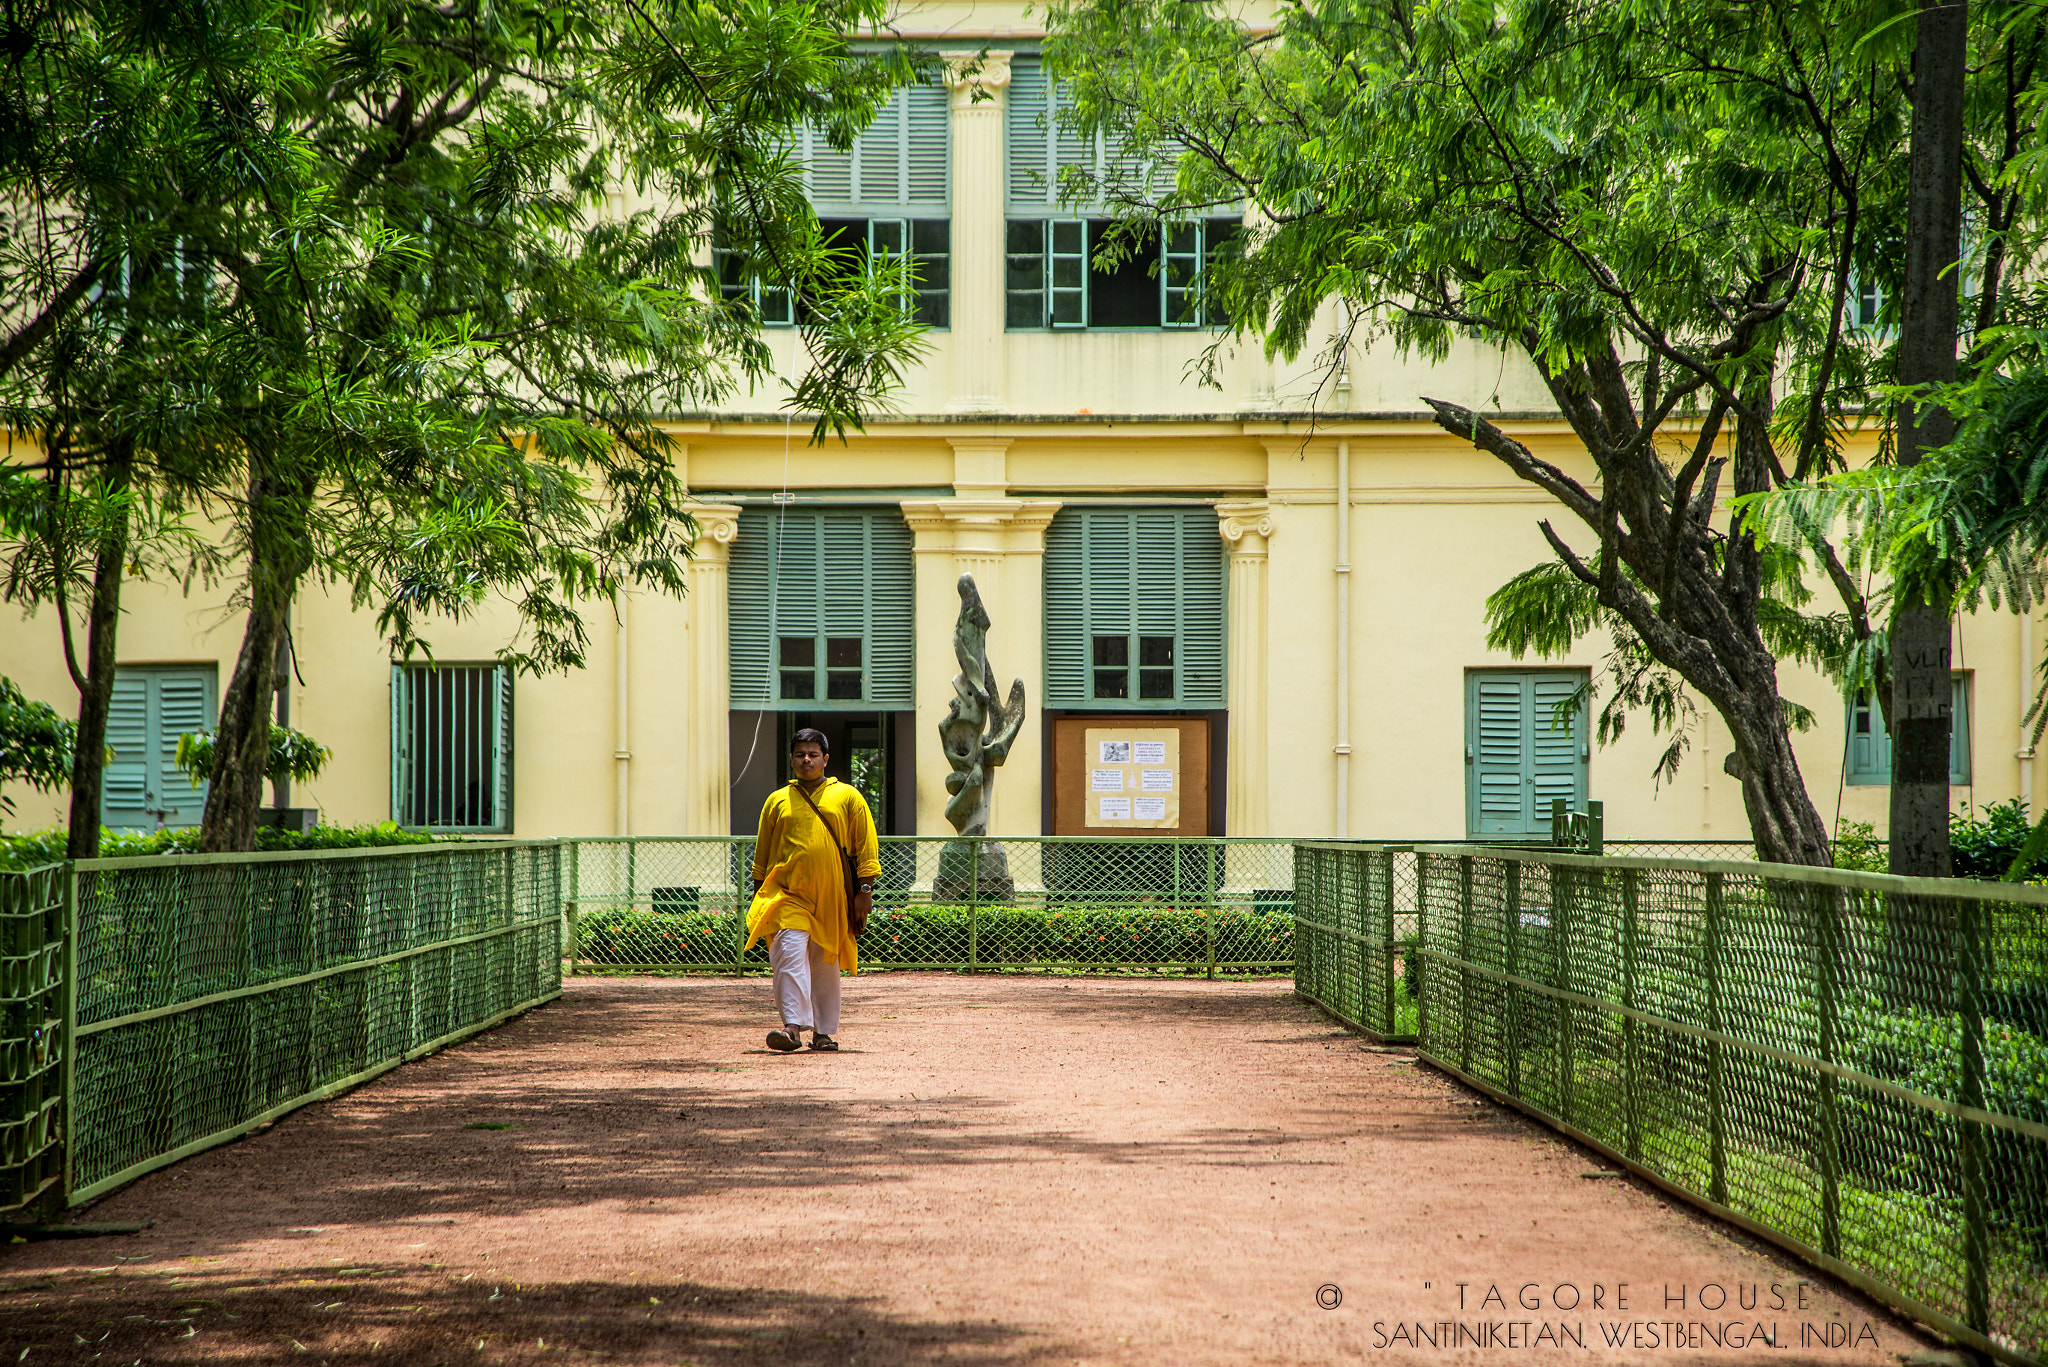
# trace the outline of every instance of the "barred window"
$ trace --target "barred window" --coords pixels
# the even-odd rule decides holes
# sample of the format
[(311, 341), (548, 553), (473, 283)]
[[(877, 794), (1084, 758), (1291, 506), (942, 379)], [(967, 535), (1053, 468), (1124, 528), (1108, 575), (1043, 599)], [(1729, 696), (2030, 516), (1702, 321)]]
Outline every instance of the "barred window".
[(392, 683), (392, 818), (404, 828), (455, 832), (509, 832), (512, 828), (512, 672), (500, 665), (394, 665)]

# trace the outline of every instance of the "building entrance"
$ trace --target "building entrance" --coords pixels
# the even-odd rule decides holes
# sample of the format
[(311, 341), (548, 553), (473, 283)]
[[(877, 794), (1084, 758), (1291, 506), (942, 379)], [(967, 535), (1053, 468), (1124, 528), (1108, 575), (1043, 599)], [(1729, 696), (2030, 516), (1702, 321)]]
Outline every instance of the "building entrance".
[(750, 836), (755, 831), (761, 806), (772, 791), (789, 780), (787, 754), (795, 732), (810, 727), (825, 734), (830, 746), (827, 774), (860, 789), (875, 817), (878, 835), (916, 833), (914, 712), (820, 711), (733, 712), (731, 716), (730, 753), (734, 780), (731, 803), (732, 833)]

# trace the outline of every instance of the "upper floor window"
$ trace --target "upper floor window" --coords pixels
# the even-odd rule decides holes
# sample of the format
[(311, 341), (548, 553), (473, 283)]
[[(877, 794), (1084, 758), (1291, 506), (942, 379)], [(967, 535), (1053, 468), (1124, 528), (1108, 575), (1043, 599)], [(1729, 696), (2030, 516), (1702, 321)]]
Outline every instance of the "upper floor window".
[(1217, 218), (1173, 225), (1107, 253), (1114, 261), (1097, 259), (1099, 250), (1112, 242), (1112, 219), (1011, 219), (1006, 225), (1006, 326), (1011, 329), (1194, 328), (1220, 324), (1223, 320), (1204, 301), (1203, 289), (1206, 267), (1239, 230), (1238, 220)]
[[(827, 246), (841, 253), (841, 261), (847, 269), (870, 269), (879, 261), (899, 263), (908, 257), (914, 268), (914, 286), (897, 302), (913, 310), (918, 321), (927, 327), (944, 328), (950, 324), (950, 221), (944, 218), (906, 219), (821, 218), (820, 225)], [(716, 247), (713, 251), (722, 293), (728, 300), (748, 300), (764, 326), (785, 327), (808, 323), (812, 317), (812, 301), (796, 290), (770, 283), (774, 274), (736, 252)]]
[[(1119, 197), (1163, 192), (1170, 185), (1171, 167), (1165, 159), (1134, 156), (1100, 133), (1082, 134), (1061, 126), (1060, 115), (1073, 106), (1065, 91), (1045, 73), (1040, 56), (1020, 53), (1012, 59), (1005, 128), (1005, 208), (1011, 216), (1085, 214), (1105, 209)], [(1090, 187), (1085, 194), (1078, 191), (1081, 184)]]

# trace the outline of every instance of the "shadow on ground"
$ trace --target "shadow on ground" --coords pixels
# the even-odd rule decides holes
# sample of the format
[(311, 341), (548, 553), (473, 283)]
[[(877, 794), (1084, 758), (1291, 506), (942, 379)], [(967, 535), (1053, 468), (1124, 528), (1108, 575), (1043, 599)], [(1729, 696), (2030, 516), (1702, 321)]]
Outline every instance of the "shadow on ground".
[(623, 1285), (589, 1281), (532, 1286), (447, 1279), (398, 1269), (309, 1267), (263, 1276), (194, 1274), (171, 1278), (79, 1274), (13, 1281), (0, 1292), (0, 1350), (8, 1363), (291, 1363), (298, 1367), (382, 1364), (560, 1363), (592, 1360), (730, 1367), (947, 1363), (961, 1367), (1027, 1367), (1055, 1356), (1071, 1362), (1074, 1349), (1006, 1325), (893, 1317), (858, 1299), (671, 1281)]

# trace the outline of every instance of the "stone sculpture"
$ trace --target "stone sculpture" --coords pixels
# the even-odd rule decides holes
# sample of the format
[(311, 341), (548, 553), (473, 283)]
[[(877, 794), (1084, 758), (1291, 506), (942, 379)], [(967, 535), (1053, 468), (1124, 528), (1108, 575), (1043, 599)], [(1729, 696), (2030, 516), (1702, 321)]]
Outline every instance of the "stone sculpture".
[[(1013, 679), (1006, 702), (1000, 704), (996, 674), (987, 659), (986, 640), (991, 623), (971, 574), (962, 574), (957, 584), (962, 606), (953, 631), (954, 654), (961, 670), (951, 681), (955, 695), (939, 728), (943, 751), (952, 769), (944, 781), (950, 798), (944, 813), (958, 834), (941, 849), (933, 897), (939, 901), (964, 900), (972, 889), (978, 900), (1008, 901), (1014, 887), (1000, 846), (986, 840), (996, 768), (1003, 764), (1026, 716), (1023, 680)], [(979, 861), (975, 857), (976, 841), (980, 843)]]

